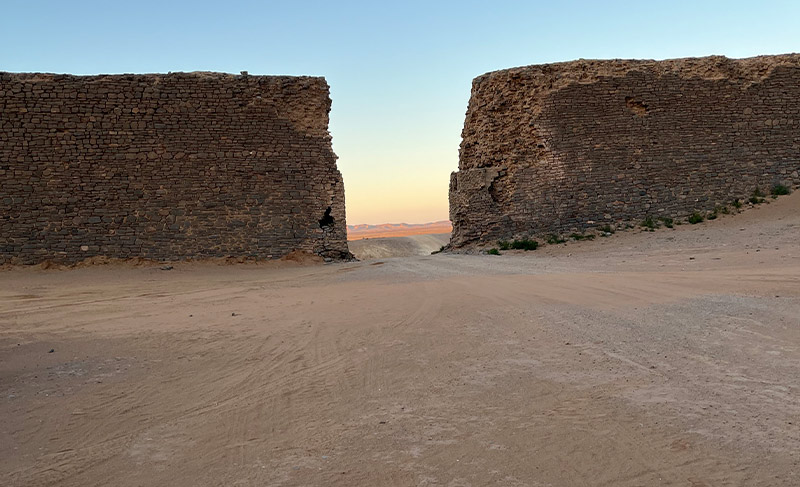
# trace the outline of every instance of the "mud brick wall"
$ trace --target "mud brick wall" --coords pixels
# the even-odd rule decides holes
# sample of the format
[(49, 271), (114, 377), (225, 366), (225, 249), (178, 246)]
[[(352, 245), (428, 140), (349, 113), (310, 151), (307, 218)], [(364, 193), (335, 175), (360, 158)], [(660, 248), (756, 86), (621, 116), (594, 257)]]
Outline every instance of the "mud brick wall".
[(162, 260), (227, 256), (276, 259), (296, 249), (336, 259), (347, 256), (344, 190), (328, 131), (329, 91), (325, 78), (188, 73), (141, 75), (84, 76), (0, 73), (0, 263), (74, 262), (98, 255), (119, 258), (139, 257)]
[(463, 132), (458, 172), (452, 174), (450, 185), (450, 216), (454, 226), (451, 244), (455, 247), (490, 243), (497, 239), (585, 231), (601, 226), (641, 220), (647, 216), (682, 217), (696, 211), (707, 211), (738, 198), (747, 198), (757, 187), (766, 192), (775, 184), (798, 185), (800, 178), (800, 55), (779, 55), (737, 60), (715, 57), (661, 61), (589, 60), (517, 68), (489, 73), (474, 80)]

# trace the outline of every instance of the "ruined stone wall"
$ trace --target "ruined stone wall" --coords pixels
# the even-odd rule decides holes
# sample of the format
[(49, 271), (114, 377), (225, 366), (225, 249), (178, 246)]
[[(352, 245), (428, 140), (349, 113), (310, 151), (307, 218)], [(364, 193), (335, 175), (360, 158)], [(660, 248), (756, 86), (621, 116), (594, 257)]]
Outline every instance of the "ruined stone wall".
[(456, 247), (507, 238), (585, 231), (606, 224), (614, 225), (651, 216), (679, 217), (749, 196), (756, 187), (767, 192), (773, 184), (800, 184), (800, 54), (734, 60), (718, 57), (662, 61), (590, 60), (524, 67), (489, 73), (474, 80), (463, 132), (458, 172), (452, 174), (450, 185), (450, 216), (454, 226), (451, 244)]
[(324, 77), (238, 76), (214, 73), (179, 73), (158, 75), (71, 76), (67, 75), (0, 73), (0, 263), (34, 263), (45, 260), (75, 262), (92, 256), (137, 257), (165, 260), (222, 256), (277, 258), (293, 250), (309, 251), (332, 259), (347, 256), (344, 190), (328, 131), (329, 91)]

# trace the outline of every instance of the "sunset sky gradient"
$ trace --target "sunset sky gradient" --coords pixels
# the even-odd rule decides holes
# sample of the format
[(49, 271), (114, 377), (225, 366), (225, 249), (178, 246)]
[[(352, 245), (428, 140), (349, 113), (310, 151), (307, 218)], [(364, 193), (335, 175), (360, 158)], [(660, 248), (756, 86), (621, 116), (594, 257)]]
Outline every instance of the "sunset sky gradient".
[(68, 1), (4, 0), (0, 26), (0, 71), (38, 71), (80, 74), (188, 71), (213, 71), (326, 76), (333, 101), (330, 129), (345, 183), (348, 224), (447, 220), (448, 175), (457, 168), (459, 141), (472, 78), (485, 72), (515, 66), (589, 58), (668, 58), (720, 54), (737, 57), (800, 51), (800, 1), (745, 2), (741, 1), (568, 1), (354, 2), (316, 1), (295, 2), (217, 1)]

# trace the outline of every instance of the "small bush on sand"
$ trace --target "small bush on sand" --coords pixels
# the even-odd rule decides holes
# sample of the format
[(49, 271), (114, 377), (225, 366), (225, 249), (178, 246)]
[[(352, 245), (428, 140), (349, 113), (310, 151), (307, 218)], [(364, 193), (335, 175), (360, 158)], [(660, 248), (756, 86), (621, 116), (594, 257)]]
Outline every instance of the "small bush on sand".
[(717, 219), (720, 214), (725, 214), (729, 213), (727, 207), (722, 207), (718, 205), (716, 205), (714, 210), (707, 215), (707, 219), (709, 220), (713, 220)]
[(784, 185), (780, 184), (777, 184), (773, 186), (771, 190), (771, 194), (776, 197), (782, 195), (787, 195), (791, 193), (791, 192), (790, 188)]
[(650, 216), (648, 215), (640, 224), (640, 226), (648, 229), (653, 230), (659, 226), (658, 222)]
[(674, 226), (674, 222), (672, 218), (666, 217), (660, 217), (661, 222), (663, 223), (665, 227), (669, 228), (673, 228)]
[(691, 224), (696, 224), (701, 222), (704, 221), (704, 217), (700, 213), (695, 211), (695, 212), (691, 214), (688, 218), (688, 222)]
[(556, 234), (552, 234), (547, 237), (547, 243), (551, 245), (564, 243), (567, 241)]
[(525, 239), (515, 240), (511, 243), (511, 249), (519, 249), (528, 251), (537, 249), (539, 244), (537, 241), (533, 240)]
[(765, 202), (764, 195), (760, 190), (759, 188), (756, 188), (753, 192), (751, 196), (748, 201), (752, 204), (755, 205)]
[(506, 241), (498, 241), (498, 245), (501, 251), (502, 250), (509, 250), (511, 245), (510, 242)]
[(732, 206), (737, 209), (741, 209), (743, 205), (740, 199), (736, 198), (732, 203)]
[(492, 255), (501, 255), (498, 249), (496, 248), (492, 248), (487, 251), (487, 254)]
[(574, 240), (578, 241), (585, 240), (593, 240), (596, 236), (592, 234), (582, 234), (574, 233), (569, 236)]

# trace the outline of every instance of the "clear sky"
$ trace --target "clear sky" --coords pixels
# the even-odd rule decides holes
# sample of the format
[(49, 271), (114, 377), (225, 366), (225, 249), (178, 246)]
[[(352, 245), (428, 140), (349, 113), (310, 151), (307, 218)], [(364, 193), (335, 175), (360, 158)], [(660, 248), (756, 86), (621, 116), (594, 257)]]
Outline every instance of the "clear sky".
[(78, 74), (158, 72), (199, 70), (259, 74), (321, 75), (330, 83), (333, 102), (330, 128), (345, 183), (348, 223), (422, 222), (447, 219), (448, 174), (457, 169), (458, 147), (472, 79), (484, 72), (516, 66), (588, 58), (668, 58), (719, 54), (736, 57), (800, 51), (800, 0), (772, 1), (612, 1), (391, 1), (169, 1), (0, 0), (0, 70), (57, 72)]

